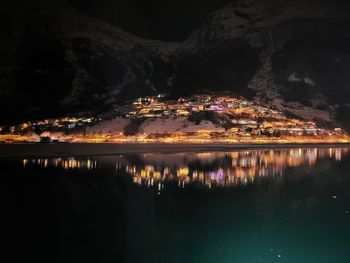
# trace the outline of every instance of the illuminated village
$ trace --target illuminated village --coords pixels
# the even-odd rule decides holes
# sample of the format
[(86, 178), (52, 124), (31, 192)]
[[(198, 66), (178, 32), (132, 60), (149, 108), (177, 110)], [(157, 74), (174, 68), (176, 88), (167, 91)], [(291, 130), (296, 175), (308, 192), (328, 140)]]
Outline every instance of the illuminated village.
[[(140, 157), (140, 161), (136, 164), (131, 161), (124, 156), (116, 156), (111, 160), (110, 165), (111, 169), (115, 169), (118, 174), (126, 173), (132, 177), (133, 183), (148, 187), (154, 187), (161, 191), (167, 182), (176, 182), (177, 186), (182, 188), (191, 183), (198, 183), (203, 186), (210, 188), (213, 186), (219, 187), (223, 187), (239, 185), (245, 185), (253, 182), (259, 178), (269, 176), (278, 177), (282, 176), (285, 169), (289, 167), (314, 166), (319, 159), (328, 158), (337, 161), (342, 161), (342, 156), (348, 154), (349, 148), (313, 148), (305, 149), (297, 149), (265, 150), (226, 152), (194, 153), (190, 155), (183, 153), (165, 154), (145, 154)], [(99, 160), (87, 158), (88, 159), (78, 159), (71, 157), (66, 158), (38, 159), (22, 159), (23, 166), (55, 167), (67, 170), (81, 169), (90, 170), (97, 169), (99, 165)]]
[(119, 143), (272, 143), (345, 143), (350, 142), (347, 133), (340, 128), (325, 129), (320, 127), (312, 120), (303, 120), (288, 116), (278, 109), (269, 108), (245, 99), (228, 96), (197, 95), (189, 98), (179, 98), (175, 100), (166, 100), (162, 94), (152, 97), (138, 98), (128, 105), (118, 106), (110, 113), (92, 117), (69, 117), (28, 122), (0, 128), (0, 141), (4, 143), (19, 142), (85, 142), (100, 143), (104, 142)]

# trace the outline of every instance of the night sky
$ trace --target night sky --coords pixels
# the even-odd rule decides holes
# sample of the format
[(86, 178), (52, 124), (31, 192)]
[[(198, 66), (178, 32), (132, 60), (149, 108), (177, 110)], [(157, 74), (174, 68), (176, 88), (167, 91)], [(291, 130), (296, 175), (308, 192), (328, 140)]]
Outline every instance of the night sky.
[(74, 6), (92, 16), (105, 21), (122, 28), (127, 31), (146, 38), (155, 39), (159, 39), (167, 41), (182, 41), (205, 21), (208, 14), (228, 3), (233, 2), (229, 0), (180, 0), (176, 1), (166, 0), (151, 0), (147, 1), (139, 0), (120, 1), (112, 0), (102, 0), (98, 1), (92, 0), (67, 0), (74, 5)]

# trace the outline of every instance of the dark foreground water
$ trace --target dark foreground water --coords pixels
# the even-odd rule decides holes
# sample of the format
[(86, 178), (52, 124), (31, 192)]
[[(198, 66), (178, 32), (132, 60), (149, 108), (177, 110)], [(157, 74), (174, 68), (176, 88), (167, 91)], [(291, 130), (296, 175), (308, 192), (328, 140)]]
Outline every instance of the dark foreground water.
[(334, 262), (350, 262), (350, 150), (345, 148), (256, 150), (228, 152), (182, 153), (127, 155), (71, 158), (0, 158), (1, 176), (1, 237), (3, 241), (1, 256), (7, 258), (5, 262), (189, 262), (304, 262), (311, 263)]

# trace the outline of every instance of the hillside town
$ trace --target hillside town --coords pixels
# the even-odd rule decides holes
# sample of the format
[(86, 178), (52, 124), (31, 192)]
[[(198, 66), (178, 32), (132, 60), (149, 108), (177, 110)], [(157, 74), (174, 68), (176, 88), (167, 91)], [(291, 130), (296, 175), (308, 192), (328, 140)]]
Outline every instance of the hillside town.
[(180, 98), (176, 101), (166, 101), (162, 102), (158, 97), (153, 97), (139, 98), (133, 102), (134, 110), (127, 114), (128, 117), (145, 118), (183, 117), (195, 116), (198, 113), (209, 113), (209, 115), (202, 117), (207, 118), (213, 117), (212, 121), (223, 122), (228, 121), (232, 135), (247, 136), (255, 135), (280, 133), (280, 135), (284, 135), (288, 134), (295, 135), (321, 135), (323, 134), (330, 135), (341, 132), (341, 128), (336, 128), (332, 131), (318, 128), (315, 122), (311, 121), (304, 121), (292, 118), (288, 118), (282, 113), (277, 110), (267, 108), (247, 100), (228, 96), (219, 96), (215, 97), (207, 95), (198, 95), (190, 98)]
[(181, 142), (191, 143), (220, 142), (251, 142), (256, 143), (281, 142), (348, 142), (349, 138), (346, 132), (339, 127), (327, 128), (319, 127), (314, 120), (305, 120), (290, 116), (278, 109), (266, 107), (256, 102), (231, 96), (196, 95), (191, 97), (174, 100), (170, 100), (160, 93), (158, 96), (141, 97), (124, 106), (116, 106), (113, 111), (96, 116), (80, 117), (71, 116), (62, 118), (48, 119), (21, 123), (16, 125), (0, 127), (0, 141), (5, 143), (25, 141), (40, 142), (117, 142), (125, 143), (132, 142), (145, 142), (149, 143), (156, 142), (172, 143)]

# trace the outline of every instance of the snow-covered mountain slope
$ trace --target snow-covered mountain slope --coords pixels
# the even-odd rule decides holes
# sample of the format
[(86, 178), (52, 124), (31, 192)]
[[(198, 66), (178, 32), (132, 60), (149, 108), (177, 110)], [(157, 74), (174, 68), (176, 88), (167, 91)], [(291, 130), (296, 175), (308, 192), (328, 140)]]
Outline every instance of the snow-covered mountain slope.
[(340, 1), (298, 1), (278, 0), (264, 1), (242, 0), (225, 6), (208, 16), (208, 20), (183, 43), (177, 51), (176, 61), (178, 70), (176, 78), (178, 86), (175, 90), (189, 91), (190, 87), (200, 90), (229, 90), (235, 93), (251, 96), (280, 108), (285, 108), (293, 114), (305, 112), (305, 105), (309, 116), (327, 122), (337, 114), (335, 108), (349, 104), (350, 86), (350, 77), (348, 73), (350, 58), (350, 48), (349, 5)]
[(78, 11), (61, 0), (47, 2), (39, 0), (18, 8), (14, 0), (12, 7), (0, 9), (2, 21), (9, 24), (6, 36), (0, 44), (0, 92), (1, 118), (9, 120), (33, 116), (57, 115), (78, 110), (100, 111), (107, 110), (114, 104), (136, 96), (165, 92), (175, 96), (212, 91), (225, 91), (246, 96), (302, 117), (312, 118), (329, 124), (337, 115), (346, 116), (350, 103), (350, 43), (349, 2), (338, 0), (265, 0), (236, 0), (208, 15), (206, 21), (183, 42), (177, 43), (143, 39)]
[(22, 117), (23, 111), (30, 111), (33, 115), (53, 113), (59, 114), (63, 111), (106, 109), (112, 105), (127, 98), (164, 91), (167, 80), (174, 72), (169, 57), (177, 47), (177, 43), (167, 43), (155, 40), (146, 40), (130, 34), (101, 21), (92, 18), (82, 13), (61, 1), (45, 3), (34, 1), (18, 8), (9, 6), (11, 13), (16, 12), (16, 16), (8, 24), (12, 23), (13, 29), (6, 39), (6, 45), (1, 46), (0, 74), (1, 78), (1, 102), (3, 113), (1, 117), (6, 118), (8, 113)]

